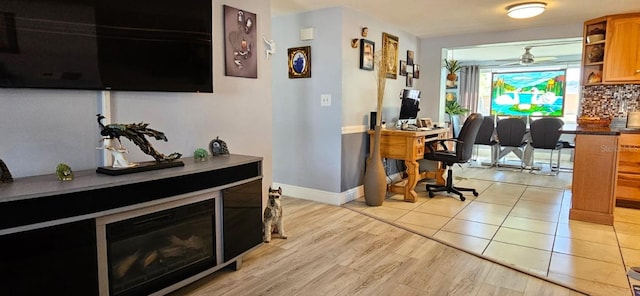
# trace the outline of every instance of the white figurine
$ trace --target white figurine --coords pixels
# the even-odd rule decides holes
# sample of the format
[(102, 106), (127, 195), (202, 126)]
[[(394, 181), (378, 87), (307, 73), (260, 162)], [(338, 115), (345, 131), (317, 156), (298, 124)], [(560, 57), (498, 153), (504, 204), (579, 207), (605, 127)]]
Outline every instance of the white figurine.
[(263, 36), (264, 43), (265, 42), (268, 46), (269, 47), (265, 50), (266, 54), (266, 58), (268, 59), (270, 55), (272, 55), (276, 53), (276, 44), (274, 40), (270, 40), (266, 39), (267, 38)]
[(131, 163), (127, 161), (124, 154), (129, 152), (126, 148), (122, 147), (117, 148), (111, 145), (111, 139), (104, 139), (104, 147), (96, 149), (104, 149), (110, 151), (113, 157), (113, 163), (112, 168), (125, 168), (132, 167), (138, 165), (135, 163)]

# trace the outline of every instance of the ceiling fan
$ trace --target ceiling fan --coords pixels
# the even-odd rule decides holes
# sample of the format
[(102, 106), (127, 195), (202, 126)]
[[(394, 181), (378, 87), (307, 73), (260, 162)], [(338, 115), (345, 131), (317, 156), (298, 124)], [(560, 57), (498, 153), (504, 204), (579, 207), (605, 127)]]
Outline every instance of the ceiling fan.
[(499, 66), (518, 65), (516, 64), (527, 66), (532, 64), (541, 62), (546, 61), (554, 60), (557, 58), (555, 57), (539, 57), (535, 58), (535, 56), (529, 51), (534, 47), (532, 46), (525, 46), (524, 48), (525, 52), (521, 55), (519, 59), (515, 60), (516, 59), (508, 59), (514, 62), (505, 63)]

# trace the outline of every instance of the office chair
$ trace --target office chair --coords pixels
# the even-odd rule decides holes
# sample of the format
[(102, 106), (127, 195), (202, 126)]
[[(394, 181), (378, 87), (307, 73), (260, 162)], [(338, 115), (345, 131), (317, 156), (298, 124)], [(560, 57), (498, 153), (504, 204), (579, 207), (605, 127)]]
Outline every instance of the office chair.
[[(530, 130), (531, 142), (529, 143), (533, 148), (531, 156), (532, 162), (535, 160), (535, 151), (539, 149), (548, 150), (550, 151), (549, 166), (550, 170), (549, 175), (557, 175), (559, 171), (560, 163), (561, 150), (564, 144), (559, 141), (561, 135), (559, 130), (565, 124), (561, 119), (553, 117), (547, 117), (545, 118), (541, 118), (533, 121), (530, 126)], [(557, 156), (557, 163), (554, 171), (553, 158), (554, 151), (558, 151)], [(533, 167), (530, 173), (534, 172)]]
[(496, 125), (496, 130), (500, 151), (496, 163), (499, 168), (499, 160), (506, 156), (509, 152), (513, 152), (521, 159), (520, 170), (521, 172), (525, 166), (524, 158), (525, 158), (524, 151), (527, 144), (524, 138), (527, 132), (526, 124), (525, 121), (520, 118), (506, 118), (498, 121)]
[[(466, 163), (471, 157), (476, 136), (483, 121), (483, 116), (479, 113), (472, 113), (465, 121), (457, 138), (441, 139), (434, 139), (425, 143), (428, 152), (425, 152), (424, 159), (441, 162), (443, 166), (448, 167), (446, 185), (444, 186), (427, 184), (425, 189), (429, 192), (429, 197), (434, 197), (434, 192), (440, 192), (445, 191), (448, 193), (454, 193), (459, 196), (461, 201), (466, 200), (461, 191), (472, 191), (474, 196), (478, 196), (478, 192), (474, 189), (457, 187), (453, 186), (453, 175), (452, 166), (457, 163)], [(453, 142), (455, 145), (455, 151), (449, 151), (445, 142)], [(436, 150), (438, 145), (444, 148), (444, 150)]]
[[(472, 159), (477, 161), (479, 154), (479, 145), (485, 145), (491, 147), (491, 160), (490, 167), (496, 163), (493, 161), (497, 160), (497, 154), (498, 150), (497, 148), (498, 142), (494, 138), (495, 130), (495, 126), (493, 118), (489, 116), (484, 116), (483, 120), (474, 142), (475, 150), (475, 155)], [(473, 167), (484, 167), (480, 164)]]

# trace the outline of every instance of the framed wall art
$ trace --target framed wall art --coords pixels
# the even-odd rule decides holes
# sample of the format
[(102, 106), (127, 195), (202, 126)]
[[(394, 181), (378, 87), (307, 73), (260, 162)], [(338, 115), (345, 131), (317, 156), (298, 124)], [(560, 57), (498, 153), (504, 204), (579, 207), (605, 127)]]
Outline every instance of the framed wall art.
[(414, 63), (414, 51), (410, 50), (407, 50), (407, 65), (413, 65)]
[(406, 87), (413, 87), (413, 74), (411, 73), (407, 73), (406, 80)]
[(257, 50), (256, 23), (257, 14), (224, 5), (224, 49), (225, 71), (225, 76), (232, 76), (250, 78), (257, 78), (257, 54), (253, 51)]
[(397, 79), (398, 65), (399, 65), (398, 58), (398, 37), (387, 33), (383, 32), (382, 40), (383, 40), (382, 50), (386, 53), (386, 61), (383, 61), (382, 65), (386, 65), (386, 77), (388, 78)]
[(399, 73), (400, 76), (406, 76), (407, 74), (407, 61), (403, 60), (400, 60), (400, 64)]
[(360, 39), (360, 69), (366, 70), (370, 70), (370, 71), (374, 69), (374, 61), (375, 43), (372, 41), (364, 39)]
[(288, 51), (288, 66), (289, 78), (307, 78), (311, 77), (311, 46), (307, 46), (303, 47), (289, 48)]
[(413, 67), (413, 78), (415, 79), (419, 79), (420, 73), (420, 66), (418, 64), (414, 64)]

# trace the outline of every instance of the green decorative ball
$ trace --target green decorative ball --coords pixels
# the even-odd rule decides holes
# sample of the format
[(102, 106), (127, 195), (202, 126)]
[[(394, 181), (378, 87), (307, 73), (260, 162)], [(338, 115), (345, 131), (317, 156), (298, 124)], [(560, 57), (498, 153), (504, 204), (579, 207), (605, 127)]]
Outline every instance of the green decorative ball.
[(59, 180), (62, 181), (66, 181), (73, 180), (74, 177), (73, 172), (69, 165), (68, 165), (64, 163), (59, 163), (56, 167), (56, 174)]
[(207, 150), (206, 150), (202, 148), (197, 148), (194, 152), (194, 159), (197, 161), (206, 161), (209, 155), (208, 154)]

